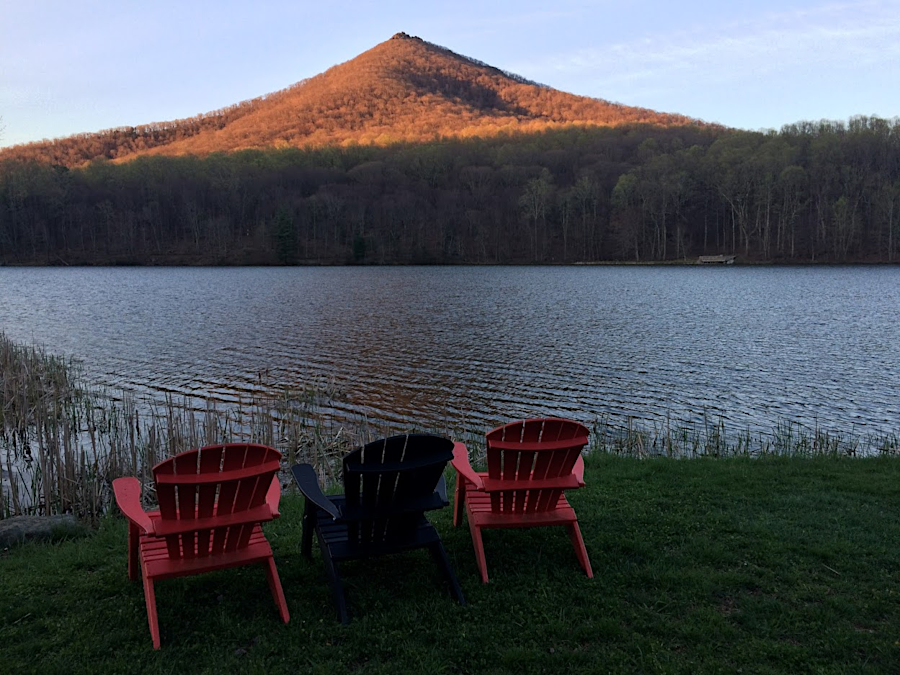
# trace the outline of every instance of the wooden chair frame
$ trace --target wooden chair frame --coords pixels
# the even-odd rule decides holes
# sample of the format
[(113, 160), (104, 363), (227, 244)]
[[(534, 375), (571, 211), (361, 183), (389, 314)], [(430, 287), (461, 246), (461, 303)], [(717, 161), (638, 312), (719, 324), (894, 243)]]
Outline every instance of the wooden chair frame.
[(480, 574), (484, 583), (489, 582), (482, 535), (482, 529), (562, 526), (567, 529), (580, 565), (590, 579), (594, 577), (574, 509), (568, 503), (564, 491), (584, 487), (584, 465), (581, 453), (588, 442), (589, 430), (578, 422), (556, 418), (537, 418), (513, 422), (493, 430), (486, 435), (487, 472), (476, 472), (471, 466), (466, 445), (455, 443), (453, 465), (457, 472), (453, 524), (458, 526), (466, 512)]
[(141, 485), (137, 479), (129, 477), (116, 479), (113, 484), (116, 503), (129, 521), (128, 554), (128, 574), (131, 581), (142, 577), (150, 631), (154, 649), (161, 648), (154, 585), (156, 581), (245, 565), (261, 563), (265, 569), (269, 586), (283, 623), (289, 623), (289, 613), (271, 549), (259, 525), (279, 516), (280, 484), (277, 477), (281, 456), (276, 449), (256, 444), (222, 444), (187, 451), (159, 463), (152, 468), (160, 509), (146, 513), (141, 503)]
[(311, 557), (313, 532), (315, 532), (332, 588), (339, 620), (345, 625), (350, 621), (346, 596), (338, 567), (338, 562), (372, 557), (421, 548), (428, 549), (450, 587), (452, 595), (461, 604), (465, 604), (464, 597), (438, 533), (425, 516), (425, 512), (449, 506), (443, 470), (452, 456), (453, 442), (441, 437), (425, 434), (409, 434), (378, 440), (349, 453), (343, 460), (343, 478), (345, 493), (341, 495), (324, 495), (314, 469), (309, 463), (292, 466), (292, 473), (305, 499), (301, 551), (304, 556)]

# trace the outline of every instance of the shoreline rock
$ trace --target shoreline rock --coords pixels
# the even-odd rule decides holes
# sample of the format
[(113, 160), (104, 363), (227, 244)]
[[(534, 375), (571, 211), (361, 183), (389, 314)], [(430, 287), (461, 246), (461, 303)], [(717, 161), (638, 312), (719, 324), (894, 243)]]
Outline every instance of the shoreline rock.
[(17, 516), (0, 520), (0, 550), (29, 541), (48, 541), (69, 536), (80, 536), (86, 533), (87, 528), (78, 521), (74, 515), (66, 514), (64, 515), (42, 516)]

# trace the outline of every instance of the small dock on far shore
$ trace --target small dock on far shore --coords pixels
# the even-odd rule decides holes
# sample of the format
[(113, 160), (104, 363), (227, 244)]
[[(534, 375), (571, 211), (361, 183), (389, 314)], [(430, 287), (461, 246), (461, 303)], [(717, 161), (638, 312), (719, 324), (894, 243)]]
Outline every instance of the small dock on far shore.
[(736, 255), (710, 255), (708, 256), (699, 256), (697, 263), (703, 265), (730, 265), (734, 263)]

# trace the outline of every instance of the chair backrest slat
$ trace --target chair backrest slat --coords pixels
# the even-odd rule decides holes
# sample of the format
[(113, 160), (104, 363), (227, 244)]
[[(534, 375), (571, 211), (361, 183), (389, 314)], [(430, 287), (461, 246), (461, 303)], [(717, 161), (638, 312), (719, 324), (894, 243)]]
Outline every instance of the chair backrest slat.
[(536, 488), (528, 485), (532, 481), (561, 478), (570, 475), (582, 449), (586, 445), (589, 432), (585, 426), (574, 421), (554, 418), (515, 421), (493, 430), (486, 435), (488, 478), (508, 481), (507, 487), (489, 490), (492, 510), (497, 513), (531, 513), (548, 511), (555, 509), (563, 492), (560, 488)]
[[(264, 501), (266, 491), (271, 480), (271, 476), (261, 492), (260, 483), (261, 475), (257, 475), (243, 477), (237, 480), (237, 494), (235, 500), (234, 512), (245, 511), (255, 506), (259, 506)], [(249, 541), (253, 527), (252, 523), (244, 525), (231, 527), (226, 545), (226, 551), (236, 550), (245, 547)], [(265, 463), (266, 453), (267, 448), (260, 446), (248, 446), (246, 452), (244, 463), (244, 467), (260, 466)]]
[[(235, 501), (238, 486), (235, 481), (225, 481), (219, 486), (217, 506), (217, 513), (228, 514), (234, 511)], [(229, 473), (238, 469), (243, 468), (246, 452), (245, 448), (238, 446), (224, 447), (222, 462), (222, 473)], [(217, 528), (214, 532), (211, 553), (218, 555), (226, 549), (229, 528)]]
[[(177, 518), (183, 521), (196, 519), (196, 508), (197, 486), (192, 484), (187, 485), (176, 484), (176, 494)], [(196, 532), (187, 532), (170, 537), (170, 556), (174, 546), (179, 546), (181, 550), (181, 556), (187, 559), (196, 558)], [(198, 452), (187, 452), (174, 457), (175, 474), (194, 475), (197, 473)], [(177, 540), (180, 535), (180, 541), (171, 541)]]
[[(218, 488), (217, 484), (204, 484), (199, 487), (198, 506), (198, 518), (209, 518), (213, 516), (215, 507)], [(222, 455), (222, 449), (213, 447), (201, 454), (200, 461), (199, 473), (203, 475), (209, 475), (220, 471)], [(210, 530), (205, 529), (198, 532), (197, 551), (209, 551), (211, 535)]]
[(445, 467), (452, 457), (453, 443), (449, 439), (426, 434), (408, 434), (379, 440), (357, 449), (345, 456), (343, 473), (348, 535), (350, 543), (361, 546), (376, 546), (382, 543), (399, 541), (411, 536), (421, 517), (423, 503), (433, 494)]
[[(501, 480), (504, 476), (503, 467), (504, 454), (497, 452), (491, 452), (489, 448), (487, 454), (488, 476), (493, 479)], [(496, 512), (505, 510), (502, 503), (504, 497), (503, 493), (491, 492), (490, 496), (492, 511)], [(510, 436), (510, 440), (513, 440), (512, 436), (514, 427), (510, 425), (510, 428), (501, 428), (498, 439), (505, 440), (508, 432)]]
[[(237, 518), (235, 525), (210, 526), (217, 516), (240, 515), (264, 504), (269, 487), (280, 464), (280, 453), (273, 448), (255, 444), (223, 444), (187, 451), (160, 463), (153, 468), (160, 508), (160, 517), (165, 521), (179, 521), (178, 533), (165, 536), (167, 552), (171, 559), (204, 557), (247, 547), (257, 521), (247, 523), (247, 518)], [(190, 528), (190, 521), (198, 520), (196, 528)]]
[[(177, 489), (175, 485), (169, 484), (156, 484), (157, 497), (161, 518), (171, 520), (177, 519), (178, 509), (176, 502), (177, 496)], [(175, 559), (180, 558), (180, 539), (172, 537), (166, 537), (166, 544), (169, 557)], [(153, 468), (154, 475), (161, 474), (175, 474), (174, 460), (168, 460)]]

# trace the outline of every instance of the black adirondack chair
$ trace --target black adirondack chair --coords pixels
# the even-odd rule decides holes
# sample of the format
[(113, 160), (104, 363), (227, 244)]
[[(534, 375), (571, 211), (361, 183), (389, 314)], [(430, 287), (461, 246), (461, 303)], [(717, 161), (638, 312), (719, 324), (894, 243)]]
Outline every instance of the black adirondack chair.
[(448, 439), (428, 434), (408, 434), (378, 440), (356, 449), (343, 458), (343, 479), (345, 494), (326, 496), (320, 488), (314, 468), (309, 463), (292, 466), (292, 473), (305, 499), (301, 551), (307, 558), (311, 556), (312, 536), (315, 531), (333, 590), (339, 619), (344, 625), (350, 622), (337, 562), (372, 557), (420, 548), (427, 548), (449, 584), (452, 594), (461, 604), (465, 604), (464, 597), (438, 533), (425, 516), (425, 512), (449, 506), (443, 472), (453, 455), (454, 443)]

